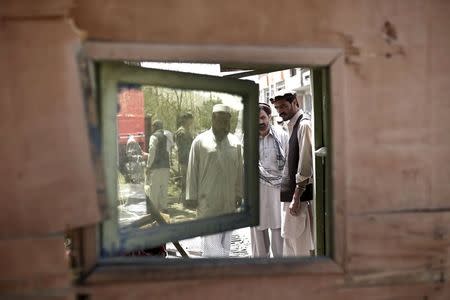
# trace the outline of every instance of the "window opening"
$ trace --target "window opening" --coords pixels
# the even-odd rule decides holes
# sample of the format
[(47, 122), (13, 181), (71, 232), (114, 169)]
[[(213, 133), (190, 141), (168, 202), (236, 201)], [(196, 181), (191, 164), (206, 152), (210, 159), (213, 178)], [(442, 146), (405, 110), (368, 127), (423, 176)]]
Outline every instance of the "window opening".
[[(273, 78), (279, 78), (283, 70), (261, 74), (254, 70), (247, 76), (249, 71), (234, 70), (225, 72), (217, 71), (217, 65), (139, 62), (130, 64), (130, 67), (140, 67), (139, 76), (115, 78), (116, 91), (112, 92), (102, 87), (103, 93), (118, 100), (115, 115), (116, 121), (109, 124), (107, 129), (115, 132), (109, 138), (109, 146), (116, 145), (117, 155), (115, 162), (118, 168), (116, 181), (117, 187), (117, 209), (116, 220), (108, 221), (102, 227), (102, 250), (105, 257), (117, 255), (183, 257), (204, 257), (204, 247), (202, 237), (193, 235), (193, 232), (229, 232), (228, 236), (222, 236), (230, 246), (227, 253), (217, 252), (217, 256), (236, 257), (251, 257), (255, 256), (249, 225), (259, 221), (252, 215), (258, 204), (249, 205), (245, 200), (231, 209), (208, 215), (198, 214), (198, 204), (194, 207), (186, 203), (187, 165), (180, 164), (180, 157), (188, 156), (182, 145), (182, 127), (192, 126), (192, 139), (211, 128), (211, 115), (216, 104), (226, 106), (229, 111), (230, 131), (241, 143), (252, 144), (245, 138), (256, 134), (250, 122), (244, 123), (245, 106), (244, 95), (254, 93), (252, 101), (257, 101), (258, 97), (248, 82), (254, 82), (257, 92), (256, 84), (269, 86), (262, 90), (262, 101), (268, 103), (271, 97), (282, 96), (281, 92), (287, 91), (297, 97), (297, 103), (311, 120), (316, 117), (322, 123), (323, 109), (315, 111), (316, 100), (312, 101), (312, 91), (309, 69), (299, 68), (302, 75), (300, 82), (290, 81), (273, 82)], [(149, 157), (162, 152), (161, 147), (156, 150), (151, 149), (152, 141), (165, 141), (168, 163), (167, 196), (163, 203), (154, 202), (151, 190)], [(311, 205), (314, 216), (311, 225), (315, 234), (309, 254), (325, 254), (325, 242), (331, 242), (324, 229), (330, 224), (325, 210), (330, 208), (323, 198), (319, 207)], [(168, 233), (158, 233), (156, 228), (178, 225), (204, 217), (209, 221), (198, 227), (180, 226)], [(271, 125), (287, 131), (287, 125), (278, 114), (274, 104), (269, 103), (272, 113), (270, 120)], [(196, 74), (202, 73), (217, 77), (217, 85), (206, 83), (189, 85)], [(258, 150), (254, 142), (252, 150), (242, 144), (241, 152), (248, 154), (243, 158), (243, 166), (248, 161), (253, 161)], [(244, 78), (231, 80), (224, 86), (222, 77), (231, 73), (238, 78), (240, 73)], [(238, 82), (247, 84), (228, 91), (229, 86)], [(297, 68), (285, 69), (295, 76)], [(324, 137), (316, 133), (313, 148), (318, 136), (323, 141)], [(324, 124), (313, 128), (324, 131)], [(199, 75), (199, 79), (207, 81), (211, 79)], [(274, 250), (270, 249), (269, 257), (274, 257)], [(248, 101), (246, 117), (252, 119), (249, 114)], [(158, 130), (162, 131), (159, 137), (153, 133)], [(248, 180), (249, 176), (243, 170), (242, 175)], [(181, 76), (172, 81), (172, 75)], [(251, 184), (247, 180), (247, 193)], [(169, 82), (165, 81), (164, 76), (170, 77)], [(110, 111), (102, 117), (111, 116)], [(180, 72), (191, 72), (186, 76)], [(260, 110), (253, 107), (253, 113)], [(234, 213), (233, 218), (225, 219)], [(110, 74), (102, 72), (107, 78)], [(258, 177), (255, 171), (253, 177)], [(327, 175), (322, 172), (319, 176)]]

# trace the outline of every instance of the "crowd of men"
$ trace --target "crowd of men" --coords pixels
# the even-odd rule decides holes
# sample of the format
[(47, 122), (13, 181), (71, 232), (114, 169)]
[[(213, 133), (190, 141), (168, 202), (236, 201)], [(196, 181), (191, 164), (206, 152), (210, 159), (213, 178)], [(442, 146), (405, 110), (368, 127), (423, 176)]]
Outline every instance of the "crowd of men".
[[(270, 104), (259, 103), (259, 156), (260, 222), (258, 226), (251, 228), (252, 253), (256, 257), (307, 256), (314, 250), (311, 207), (310, 202), (313, 198), (312, 127), (309, 115), (301, 110), (295, 94), (288, 93), (271, 99), (271, 103), (285, 123), (285, 127), (272, 124), (272, 110)], [(211, 119), (211, 128), (194, 137), (191, 131), (193, 120), (192, 114), (186, 113), (181, 116), (181, 124), (175, 134), (175, 140), (178, 150), (178, 161), (181, 178), (181, 200), (185, 208), (196, 210), (199, 218), (215, 216), (235, 212), (242, 204), (243, 161), (241, 141), (230, 132), (231, 110), (227, 105), (218, 104), (213, 107)], [(155, 121), (149, 143), (149, 152), (145, 154), (146, 160), (146, 182), (150, 200), (159, 211), (163, 212), (167, 211), (167, 189), (169, 178), (169, 161), (168, 138), (164, 131), (162, 121)], [(202, 251), (204, 257), (229, 256), (231, 244), (231, 231), (202, 237)]]

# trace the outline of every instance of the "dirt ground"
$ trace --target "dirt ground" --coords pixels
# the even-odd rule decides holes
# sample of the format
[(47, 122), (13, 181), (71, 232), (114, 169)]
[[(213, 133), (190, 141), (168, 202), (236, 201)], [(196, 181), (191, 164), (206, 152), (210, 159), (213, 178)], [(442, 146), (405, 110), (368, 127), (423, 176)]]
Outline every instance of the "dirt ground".
[[(119, 184), (119, 195), (118, 193), (119, 203), (118, 207), (119, 213), (119, 221), (120, 227), (128, 226), (146, 215), (146, 208), (144, 188), (142, 184)], [(232, 231), (230, 257), (249, 257), (252, 255), (251, 251), (250, 228), (243, 228)], [(196, 215), (195, 211), (184, 209), (182, 205), (174, 198), (169, 198), (168, 213), (167, 217), (169, 222), (177, 222), (195, 219)], [(179, 242), (190, 257), (201, 258), (201, 241), (200, 236), (185, 240)], [(180, 257), (180, 255), (176, 250), (175, 246), (171, 243), (167, 243), (166, 247), (170, 257)]]

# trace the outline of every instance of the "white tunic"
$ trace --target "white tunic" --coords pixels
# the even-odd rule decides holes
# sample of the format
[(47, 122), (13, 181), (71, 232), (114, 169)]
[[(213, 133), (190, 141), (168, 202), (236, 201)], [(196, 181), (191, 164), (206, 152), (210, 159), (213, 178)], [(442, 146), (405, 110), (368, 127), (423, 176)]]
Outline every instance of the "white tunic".
[(189, 157), (186, 185), (186, 199), (191, 200), (198, 199), (198, 207), (197, 209), (198, 217), (210, 217), (235, 212), (236, 210), (236, 198), (242, 198), (242, 176), (243, 170), (241, 145), (238, 139), (234, 135), (230, 134), (221, 141), (217, 141), (211, 129), (202, 133), (195, 138), (192, 144)]
[[(260, 224), (255, 228), (259, 230), (272, 229), (276, 229), (281, 227), (281, 216), (280, 193), (280, 188), (270, 185), (265, 180), (260, 180), (259, 189), (260, 187)], [(259, 139), (259, 151), (260, 163), (264, 169), (273, 175), (281, 175), (283, 171), (278, 169), (277, 156), (277, 149), (273, 133), (280, 143), (283, 152), (286, 154), (288, 143), (288, 135), (280, 126), (272, 126), (272, 130), (266, 136)]]

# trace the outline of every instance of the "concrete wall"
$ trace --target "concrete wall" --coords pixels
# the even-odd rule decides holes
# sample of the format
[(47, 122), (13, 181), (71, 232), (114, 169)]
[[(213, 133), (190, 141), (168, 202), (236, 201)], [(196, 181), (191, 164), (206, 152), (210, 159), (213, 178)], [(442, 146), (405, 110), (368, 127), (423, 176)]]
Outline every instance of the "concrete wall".
[[(0, 291), (10, 295), (36, 295), (48, 298), (72, 298), (77, 292), (90, 294), (92, 299), (197, 298), (238, 299), (270, 299), (302, 297), (313, 299), (448, 299), (450, 295), (449, 274), (450, 220), (450, 37), (450, 2), (442, 0), (318, 1), (287, 0), (271, 1), (164, 0), (146, 1), (47, 1), (7, 1), (0, 4), (0, 67), (1, 103), (0, 132), (4, 142), (1, 148), (2, 159), (0, 253), (1, 266)], [(343, 48), (345, 57), (339, 78), (331, 78), (342, 87), (341, 114), (333, 116), (344, 124), (342, 132), (335, 132), (333, 138), (346, 149), (338, 163), (345, 167), (345, 176), (333, 180), (346, 201), (341, 209), (345, 239), (341, 241), (344, 251), (343, 274), (249, 276), (230, 278), (217, 276), (206, 279), (146, 281), (144, 276), (134, 282), (108, 283), (79, 287), (72, 284), (62, 253), (62, 234), (66, 229), (94, 224), (101, 219), (95, 196), (94, 172), (89, 160), (89, 150), (74, 54), (84, 36), (91, 40), (160, 43), (299, 46)]]

